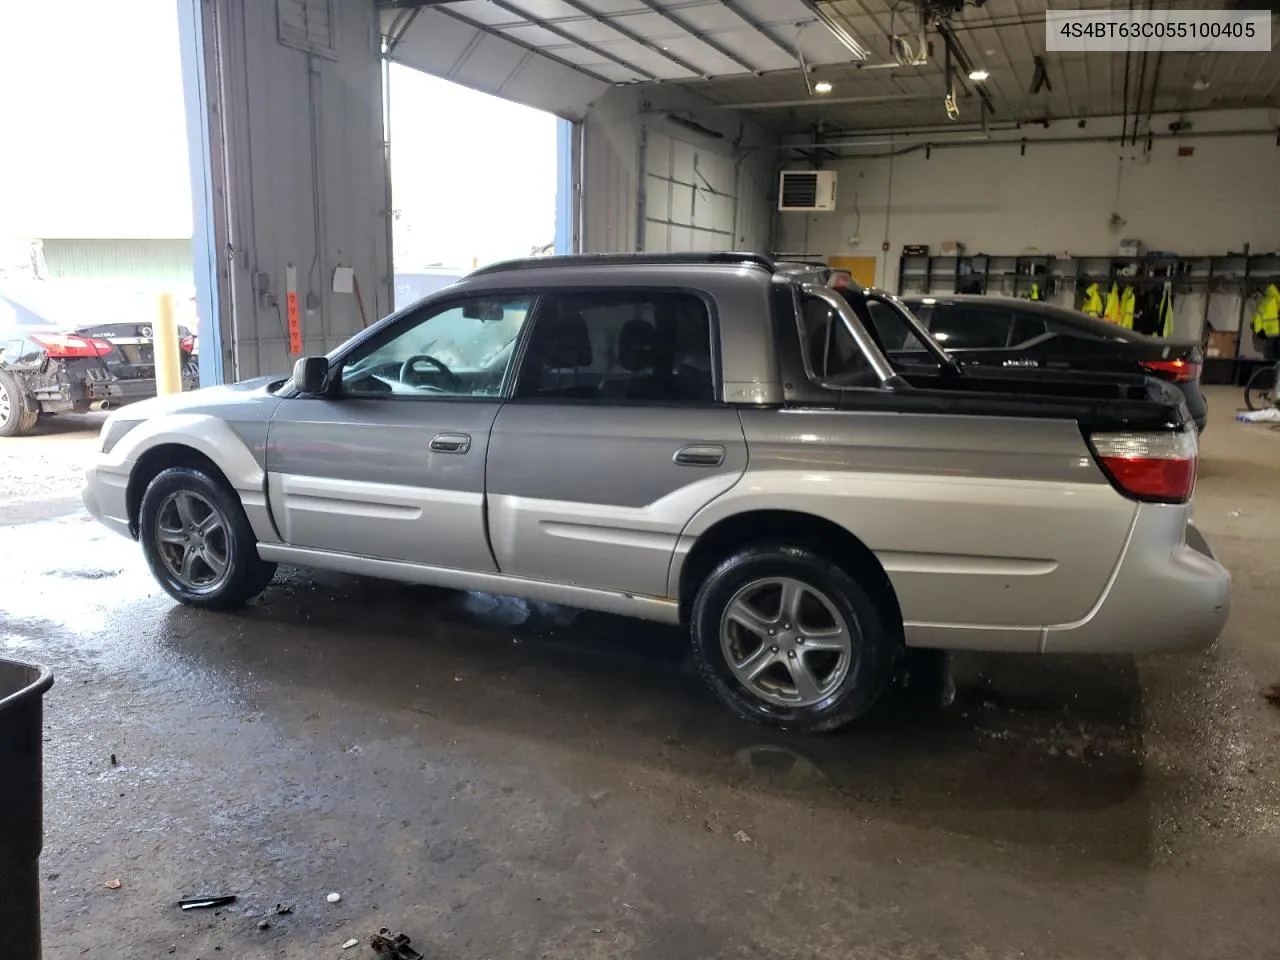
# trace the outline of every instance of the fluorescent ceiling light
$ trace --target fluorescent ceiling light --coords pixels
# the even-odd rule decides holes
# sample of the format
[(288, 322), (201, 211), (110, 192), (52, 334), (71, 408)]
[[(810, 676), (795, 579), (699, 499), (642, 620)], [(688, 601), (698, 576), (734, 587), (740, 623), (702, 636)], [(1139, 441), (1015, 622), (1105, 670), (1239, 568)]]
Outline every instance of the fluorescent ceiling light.
[(814, 84), (814, 92), (820, 94), (827, 94), (831, 92), (834, 86), (828, 81), (819, 81)]
[(974, 69), (968, 74), (968, 78), (972, 81), (979, 82), (987, 80), (989, 77), (989, 72), (984, 69)]

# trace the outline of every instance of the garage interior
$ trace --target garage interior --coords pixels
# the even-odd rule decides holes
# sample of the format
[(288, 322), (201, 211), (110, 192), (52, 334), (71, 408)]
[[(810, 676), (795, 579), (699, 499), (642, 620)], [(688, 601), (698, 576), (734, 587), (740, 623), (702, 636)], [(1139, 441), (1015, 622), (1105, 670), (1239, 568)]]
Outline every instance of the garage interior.
[[(370, 933), (403, 930), (426, 957), (1181, 957), (1274, 955), (1280, 899), (1280, 712), (1265, 692), (1280, 680), (1274, 546), (1280, 534), (1280, 430), (1234, 420), (1247, 378), (1275, 360), (1249, 331), (1259, 295), (1280, 273), (1280, 52), (1261, 52), (1074, 53), (1045, 50), (1045, 2), (895, 3), (878, 0), (178, 0), (195, 212), (194, 256), (203, 385), (287, 372), (297, 356), (325, 354), (394, 308), (390, 170), (384, 96), (387, 64), (398, 63), (562, 118), (555, 253), (747, 251), (829, 263), (891, 293), (1037, 296), (1077, 310), (1088, 278), (1168, 277), (1175, 287), (1173, 336), (1202, 343), (1210, 421), (1202, 439), (1194, 521), (1233, 576), (1232, 619), (1207, 652), (1163, 657), (954, 654), (955, 701), (941, 708), (903, 694), (840, 735), (808, 738), (751, 726), (725, 713), (697, 677), (684, 631), (521, 600), (289, 569), (246, 611), (215, 615), (176, 605), (155, 585), (137, 548), (91, 522), (76, 492), (102, 420), (69, 418), (0, 445), (4, 549), (15, 558), (0, 592), (0, 655), (52, 665), (57, 681), (45, 699), (44, 957), (370, 957)], [(518, 179), (521, 145), (483, 130), (442, 150), (506, 150)], [(181, 897), (236, 894), (219, 910), (181, 912)], [(475, 215), (502, 224), (475, 183)], [(296, 340), (282, 317), (290, 298), (299, 304)], [(334, 271), (350, 269), (356, 285), (336, 289)]]

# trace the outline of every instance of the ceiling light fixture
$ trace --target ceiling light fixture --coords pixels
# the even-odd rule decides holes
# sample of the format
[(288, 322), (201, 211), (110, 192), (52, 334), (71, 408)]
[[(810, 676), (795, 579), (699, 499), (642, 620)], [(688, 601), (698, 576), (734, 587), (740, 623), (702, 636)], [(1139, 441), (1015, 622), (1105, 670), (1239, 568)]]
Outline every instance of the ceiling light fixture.
[(989, 72), (984, 69), (975, 69), (969, 72), (968, 77), (971, 81), (980, 82), (987, 80), (989, 77)]
[(828, 94), (832, 91), (833, 87), (832, 83), (825, 81), (819, 81), (814, 84), (814, 92), (818, 94)]

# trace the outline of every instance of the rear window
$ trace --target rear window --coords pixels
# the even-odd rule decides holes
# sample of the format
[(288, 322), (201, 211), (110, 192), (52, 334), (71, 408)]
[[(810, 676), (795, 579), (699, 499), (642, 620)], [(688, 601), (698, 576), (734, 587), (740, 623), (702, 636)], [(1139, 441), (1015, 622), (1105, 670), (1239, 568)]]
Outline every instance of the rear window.
[[(1017, 303), (1007, 304), (995, 297), (988, 303), (969, 300), (944, 301), (939, 299), (932, 303), (926, 303), (920, 297), (906, 301), (912, 311), (935, 336), (940, 331), (948, 336), (940, 339), (944, 346), (951, 348), (975, 345), (951, 339), (951, 335), (962, 322), (966, 323), (979, 312), (1008, 310), (1015, 323), (1010, 344), (1015, 347), (1046, 332), (1091, 339), (1141, 344), (1151, 338), (1120, 327), (1107, 321), (1066, 309), (1052, 308), (1019, 310)], [(944, 321), (941, 327), (935, 326), (933, 318), (938, 314), (950, 314), (954, 319)]]

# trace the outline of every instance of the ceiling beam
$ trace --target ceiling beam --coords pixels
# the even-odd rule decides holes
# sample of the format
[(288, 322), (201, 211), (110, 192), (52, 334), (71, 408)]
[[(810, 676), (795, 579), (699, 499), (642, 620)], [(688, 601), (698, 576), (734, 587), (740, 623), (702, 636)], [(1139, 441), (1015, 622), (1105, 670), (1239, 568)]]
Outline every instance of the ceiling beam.
[(559, 0), (561, 2), (585, 16), (606, 27), (615, 31), (629, 40), (642, 46), (651, 52), (673, 63), (697, 77), (710, 79), (709, 73), (686, 60), (664, 49), (658, 44), (625, 26), (618, 24), (613, 18), (604, 16), (576, 0)]
[(701, 32), (689, 22), (671, 10), (663, 7), (654, 0), (636, 0), (655, 14), (684, 31), (707, 47), (748, 73), (761, 74), (761, 70), (747, 62), (719, 42)]
[[(602, 58), (610, 61), (630, 71), (643, 79), (650, 81), (657, 81), (661, 78), (629, 61), (577, 37), (554, 24), (534, 17), (516, 6), (503, 0), (489, 0), (490, 5), (559, 37), (570, 44), (580, 47)], [(695, 69), (694, 75), (700, 75)], [(448, 12), (446, 8), (440, 12)], [(506, 35), (498, 31), (500, 35)]]
[(845, 48), (859, 61), (869, 59), (870, 51), (866, 48), (823, 6), (815, 0), (801, 0), (802, 5), (813, 14), (816, 18), (832, 35)]
[(616, 82), (584, 67), (544, 51), (515, 37), (511, 37), (499, 30), (471, 19), (452, 10), (442, 4), (433, 4), (431, 8), (434, 12), (458, 21), (482, 33), (502, 40), (568, 68), (599, 82), (612, 86)]
[(730, 12), (760, 35), (772, 43), (790, 57), (799, 61), (799, 53), (797, 48), (784, 42), (741, 9), (736, 0), (721, 0), (723, 7)]
[(754, 111), (847, 105), (864, 105), (906, 102), (931, 101), (936, 99), (936, 93), (926, 94), (897, 94), (842, 97), (830, 97), (824, 96), (790, 100), (718, 104), (721, 109), (732, 111)]

